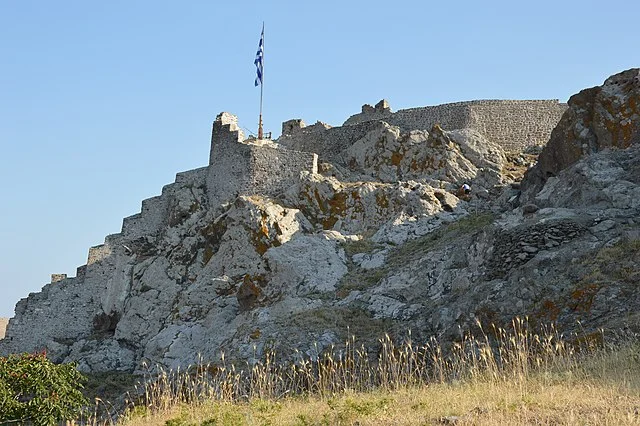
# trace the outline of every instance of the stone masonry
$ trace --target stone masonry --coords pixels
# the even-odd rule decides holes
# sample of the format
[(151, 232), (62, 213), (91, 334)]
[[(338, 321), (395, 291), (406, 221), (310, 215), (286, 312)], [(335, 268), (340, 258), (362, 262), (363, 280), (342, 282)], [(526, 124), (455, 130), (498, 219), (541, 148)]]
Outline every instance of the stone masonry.
[(354, 115), (345, 121), (344, 126), (354, 125), (369, 121), (380, 120), (399, 127), (404, 131), (420, 129), (429, 131), (434, 124), (438, 123), (445, 130), (471, 128), (478, 131), (491, 141), (500, 145), (507, 152), (520, 152), (531, 146), (540, 146), (546, 144), (552, 131), (568, 106), (555, 100), (480, 100), (454, 103), (401, 110), (393, 113), (384, 99), (374, 107), (364, 105), (361, 113)]
[(468, 128), (475, 130), (492, 142), (496, 143), (508, 152), (521, 152), (532, 146), (542, 146), (547, 142), (553, 129), (568, 106), (555, 100), (483, 100), (463, 102), (401, 110), (394, 113), (386, 100), (381, 100), (374, 107), (366, 104), (362, 106), (362, 111), (346, 120), (343, 126), (335, 127), (320, 122), (307, 127), (301, 119), (294, 119), (283, 122), (281, 135), (276, 142), (287, 149), (317, 153), (321, 161), (343, 163), (341, 156), (343, 152), (378, 126), (381, 121), (400, 128), (403, 133), (417, 130), (428, 131), (437, 123), (445, 130), (452, 130)]
[[(319, 157), (340, 163), (342, 154), (355, 143), (387, 123), (400, 127), (402, 131), (430, 130), (437, 121), (446, 129), (474, 128), (508, 150), (545, 143), (553, 127), (566, 107), (556, 101), (476, 101), (392, 112), (386, 101), (381, 101), (375, 107), (365, 106), (360, 114), (352, 117), (341, 127), (332, 127), (320, 122), (307, 127), (302, 120), (291, 120), (283, 124), (283, 134), (277, 141), (245, 139), (234, 115), (222, 112), (213, 123), (209, 164), (205, 167), (177, 174), (174, 182), (162, 188), (161, 194), (143, 201), (140, 212), (124, 219), (121, 232), (106, 237), (104, 243), (90, 248), (86, 264), (78, 268), (76, 277), (52, 276), (52, 283), (17, 303), (15, 317), (11, 319), (6, 337), (0, 344), (0, 354), (47, 349), (53, 358), (61, 360), (89, 351), (95, 355), (95, 361), (88, 360), (88, 368), (129, 369), (137, 355), (130, 345), (141, 337), (156, 339), (163, 325), (120, 316), (136, 303), (143, 305), (147, 300), (161, 300), (169, 304), (184, 285), (197, 278), (188, 274), (184, 262), (201, 272), (214, 271), (215, 261), (196, 261), (220, 246), (222, 235), (246, 232), (245, 228), (214, 220), (239, 197), (255, 195), (276, 197), (300, 181), (303, 172), (317, 174)], [(207, 232), (186, 238), (180, 232), (208, 219)], [(279, 215), (291, 219), (290, 229), (309, 227), (292, 212)], [(265, 245), (264, 239), (270, 236), (264, 223), (259, 232), (249, 233), (251, 239)], [(239, 262), (253, 264), (243, 258), (245, 250), (229, 244)], [(332, 197), (327, 205), (329, 210), (341, 211), (340, 197)], [(138, 299), (131, 299), (133, 283), (140, 284)], [(208, 238), (204, 247), (198, 245), (202, 234)], [(342, 259), (331, 257), (332, 264), (341, 265)], [(160, 282), (167, 284), (160, 291), (153, 286)], [(114, 326), (118, 321), (124, 321), (120, 330)], [(166, 250), (166, 257), (158, 256), (159, 250)], [(266, 216), (256, 215), (263, 224)], [(215, 281), (221, 285), (227, 281), (222, 279)]]
[[(123, 219), (121, 232), (106, 236), (104, 243), (89, 248), (86, 264), (77, 268), (76, 277), (68, 277), (64, 274), (52, 274), (51, 283), (44, 286), (41, 292), (31, 294), (16, 304), (16, 317), (11, 319), (7, 335), (0, 345), (0, 353), (31, 352), (48, 348), (50, 355), (61, 360), (69, 354), (65, 336), (74, 335), (78, 339), (89, 338), (96, 330), (97, 324), (108, 332), (113, 327), (100, 325), (110, 323), (106, 318), (124, 311), (134, 268), (133, 258), (151, 255), (158, 235), (165, 229), (179, 223), (187, 216), (186, 212), (199, 208), (197, 200), (208, 199), (211, 205), (216, 206), (232, 201), (241, 195), (258, 195), (273, 196), (298, 181), (302, 171), (317, 173), (317, 154), (287, 150), (270, 141), (245, 140), (234, 115), (224, 112), (218, 115), (213, 125), (209, 166), (177, 174), (175, 182), (164, 186), (160, 195), (143, 200), (140, 212)], [(114, 360), (111, 367), (116, 369), (127, 362), (127, 355), (120, 360)], [(206, 197), (198, 196), (199, 191), (206, 191)], [(120, 348), (121, 353), (128, 354), (128, 348)], [(68, 327), (59, 327), (68, 322)], [(67, 300), (75, 300), (71, 305)]]
[(365, 137), (371, 131), (379, 127), (380, 121), (367, 121), (350, 126), (332, 127), (323, 123), (319, 122), (311, 126), (304, 127), (300, 119), (300, 126), (296, 127), (290, 124), (295, 120), (291, 120), (284, 123), (283, 128), (288, 127), (289, 133), (284, 133), (277, 139), (277, 143), (284, 147), (292, 150), (312, 152), (317, 153), (321, 161), (327, 161), (342, 164), (341, 153), (352, 146), (355, 142)]
[(61, 281), (67, 278), (67, 274), (51, 274), (51, 283), (53, 283)]
[(273, 195), (285, 189), (299, 179), (300, 172), (305, 171), (317, 173), (317, 155), (311, 151), (303, 152), (290, 149), (285, 149), (268, 140), (260, 141), (253, 139), (244, 140), (243, 132), (237, 127), (237, 119), (234, 115), (224, 112), (218, 115), (213, 125), (208, 177), (207, 184), (210, 195), (213, 199), (223, 199), (234, 198), (240, 195), (258, 194), (263, 195)]

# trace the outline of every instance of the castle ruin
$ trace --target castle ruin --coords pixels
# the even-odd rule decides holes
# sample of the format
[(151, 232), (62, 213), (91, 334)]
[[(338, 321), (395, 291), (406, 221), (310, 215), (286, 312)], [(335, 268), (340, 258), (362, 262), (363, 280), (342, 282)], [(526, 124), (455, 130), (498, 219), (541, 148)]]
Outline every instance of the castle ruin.
[[(544, 101), (476, 101), (402, 110), (394, 113), (385, 100), (374, 106), (363, 105), (362, 112), (351, 117), (342, 126), (333, 127), (321, 122), (308, 126), (300, 119), (284, 121), (282, 135), (275, 141), (245, 138), (234, 115), (224, 112), (218, 115), (213, 123), (209, 161), (207, 166), (177, 174), (174, 182), (163, 187), (160, 195), (142, 201), (140, 212), (123, 219), (121, 232), (106, 237), (104, 243), (90, 248), (86, 263), (78, 268), (75, 278), (56, 273), (41, 292), (31, 294), (16, 305), (16, 314), (0, 347), (0, 352), (31, 351), (46, 347), (63, 358), (69, 353), (80, 349), (62, 344), (70, 334), (82, 338), (93, 335), (97, 330), (116, 334), (106, 345), (119, 345), (117, 331), (113, 329), (111, 319), (95, 316), (125, 312), (133, 276), (140, 273), (131, 258), (136, 255), (141, 259), (153, 256), (158, 237), (163, 231), (189, 219), (192, 212), (205, 207), (214, 210), (242, 195), (259, 195), (275, 197), (301, 180), (302, 172), (317, 173), (319, 159), (339, 162), (341, 153), (381, 125), (381, 121), (399, 127), (404, 132), (417, 130), (428, 131), (438, 122), (445, 131), (472, 127), (508, 151), (518, 151), (530, 146), (545, 144), (567, 106), (554, 100)], [(111, 367), (129, 365), (135, 354), (126, 347), (121, 347)], [(150, 268), (148, 274), (165, 274), (163, 264), (144, 266)], [(188, 279), (178, 269), (175, 280)], [(59, 324), (69, 324), (65, 330), (60, 329)], [(110, 352), (109, 347), (95, 349)], [(65, 303), (73, 298), (74, 304)]]
[(382, 100), (373, 107), (367, 104), (363, 105), (361, 113), (351, 116), (342, 126), (332, 128), (321, 123), (306, 128), (301, 120), (289, 120), (283, 124), (283, 134), (277, 141), (284, 146), (303, 151), (317, 152), (322, 160), (335, 161), (338, 154), (362, 137), (380, 121), (399, 127), (404, 132), (415, 130), (429, 131), (437, 123), (445, 130), (454, 130), (466, 128), (474, 129), (491, 141), (499, 145), (507, 152), (521, 152), (532, 146), (542, 146), (547, 142), (553, 129), (568, 106), (556, 100), (478, 100), (400, 110), (394, 113), (386, 100)]
[[(111, 256), (114, 250), (122, 248), (122, 241), (153, 235), (162, 227), (174, 220), (176, 206), (172, 205), (173, 193), (186, 185), (205, 188), (212, 202), (223, 202), (241, 195), (257, 195), (274, 196), (299, 180), (301, 171), (318, 173), (318, 158), (329, 161), (338, 159), (341, 151), (348, 148), (376, 127), (380, 121), (399, 127), (402, 131), (421, 130), (429, 131), (436, 123), (446, 130), (469, 128), (475, 129), (508, 152), (520, 152), (529, 147), (544, 145), (568, 106), (556, 100), (478, 100), (400, 110), (394, 113), (385, 99), (373, 106), (366, 104), (362, 106), (361, 112), (348, 118), (342, 126), (334, 127), (320, 121), (308, 127), (301, 118), (283, 122), (281, 136), (275, 141), (246, 138), (237, 123), (237, 117), (227, 112), (220, 113), (213, 123), (208, 166), (176, 174), (175, 182), (164, 187), (161, 195), (143, 200), (140, 213), (124, 218), (121, 233), (106, 236), (105, 243), (89, 248), (87, 263), (78, 268), (76, 276), (84, 278), (88, 269), (93, 270), (92, 266)], [(52, 283), (72, 279), (63, 274), (52, 274)]]

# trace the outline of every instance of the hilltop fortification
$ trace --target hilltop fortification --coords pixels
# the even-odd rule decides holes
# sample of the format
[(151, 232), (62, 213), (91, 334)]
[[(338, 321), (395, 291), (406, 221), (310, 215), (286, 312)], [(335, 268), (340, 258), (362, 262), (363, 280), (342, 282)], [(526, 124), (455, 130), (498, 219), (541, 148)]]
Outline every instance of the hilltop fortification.
[(207, 186), (210, 190), (210, 195), (217, 199), (223, 200), (231, 196), (243, 194), (261, 194), (267, 196), (274, 196), (297, 181), (302, 170), (311, 173), (317, 173), (317, 155), (311, 151), (303, 152), (283, 148), (269, 140), (245, 139), (242, 132), (237, 125), (237, 116), (224, 112), (218, 115), (213, 125), (209, 163), (209, 172), (207, 178)]
[[(284, 122), (282, 134), (276, 141), (245, 138), (234, 115), (222, 112), (213, 122), (209, 160), (207, 166), (177, 174), (174, 182), (163, 187), (160, 195), (142, 201), (141, 211), (123, 220), (121, 232), (106, 237), (103, 244), (89, 248), (86, 264), (79, 267), (75, 277), (55, 273), (41, 292), (31, 294), (19, 302), (4, 339), (0, 341), (0, 354), (47, 349), (48, 355), (56, 361), (77, 361), (83, 371), (138, 370), (142, 364), (176, 367), (196, 363), (198, 355), (215, 362), (223, 349), (228, 358), (251, 360), (278, 345), (287, 354), (292, 346), (311, 356), (343, 340), (346, 328), (375, 344), (381, 332), (412, 328), (422, 337), (453, 330), (466, 321), (453, 307), (452, 297), (469, 294), (464, 312), (475, 312), (490, 290), (484, 279), (496, 270), (507, 271), (515, 263), (492, 257), (493, 232), (476, 239), (471, 232), (455, 245), (403, 258), (396, 249), (409, 240), (426, 236), (469, 214), (473, 206), (467, 198), (458, 198), (456, 191), (464, 181), (474, 187), (473, 212), (492, 209), (491, 203), (514, 179), (502, 173), (507, 167), (506, 152), (544, 144), (566, 106), (553, 101), (473, 101), (393, 112), (385, 101), (366, 107), (337, 128), (321, 122), (307, 127), (300, 118)], [(520, 262), (533, 258), (537, 246), (517, 254)], [(555, 234), (583, 227), (558, 225)], [(513, 241), (514, 251), (523, 248)], [(509, 304), (516, 306), (514, 295)]]
[(429, 131), (436, 123), (445, 130), (470, 129), (477, 131), (488, 140), (500, 146), (506, 152), (521, 152), (532, 146), (542, 146), (547, 142), (552, 131), (566, 109), (567, 105), (556, 100), (481, 100), (462, 102), (400, 110), (394, 113), (385, 99), (374, 106), (363, 104), (361, 113), (351, 116), (341, 127), (333, 128), (320, 122), (307, 128), (301, 120), (291, 120), (283, 124), (282, 135), (278, 142), (293, 149), (317, 152), (321, 159), (336, 160), (339, 153), (364, 136), (377, 122), (382, 121), (394, 126), (398, 126), (403, 132), (422, 130)]

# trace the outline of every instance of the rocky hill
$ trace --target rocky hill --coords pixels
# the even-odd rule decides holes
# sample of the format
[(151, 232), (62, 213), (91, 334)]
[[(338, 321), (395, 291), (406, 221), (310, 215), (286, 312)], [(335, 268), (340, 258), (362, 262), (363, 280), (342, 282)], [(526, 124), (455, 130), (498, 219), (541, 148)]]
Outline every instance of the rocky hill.
[[(334, 128), (320, 122), (306, 127), (299, 119), (283, 123), (283, 134), (277, 141), (245, 139), (233, 115), (221, 113), (214, 122), (209, 166), (176, 175), (176, 182), (164, 187), (160, 196), (143, 201), (141, 212), (124, 220), (121, 233), (107, 236), (104, 244), (90, 249), (87, 264), (79, 267), (75, 278), (58, 275), (40, 291), (20, 301), (0, 346), (0, 353), (44, 350), (56, 361), (78, 361), (84, 371), (137, 370), (143, 363), (177, 367), (204, 360), (216, 362), (223, 350), (227, 359), (254, 360), (274, 348), (281, 357), (314, 356), (352, 334), (372, 349), (385, 332), (400, 340), (410, 329), (414, 340), (440, 339), (451, 342), (479, 325), (508, 325), (514, 316), (528, 316), (533, 325), (555, 322), (562, 331), (598, 335), (598, 329), (617, 330), (637, 328), (640, 274), (640, 112), (640, 69), (631, 69), (607, 79), (603, 86), (582, 91), (565, 105), (552, 101), (478, 101), (392, 112), (384, 100)], [(471, 195), (459, 190), (463, 183), (471, 184)]]

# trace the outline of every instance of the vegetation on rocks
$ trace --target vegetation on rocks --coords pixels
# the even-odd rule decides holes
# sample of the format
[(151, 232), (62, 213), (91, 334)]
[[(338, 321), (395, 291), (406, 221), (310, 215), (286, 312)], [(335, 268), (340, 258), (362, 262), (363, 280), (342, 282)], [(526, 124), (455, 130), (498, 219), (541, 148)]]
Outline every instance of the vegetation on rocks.
[(428, 252), (437, 247), (455, 240), (478, 232), (491, 224), (494, 219), (494, 215), (488, 211), (476, 214), (470, 214), (452, 223), (426, 235), (406, 242), (398, 247), (390, 254), (389, 261), (391, 265), (405, 264), (410, 259), (416, 258), (423, 254)]

